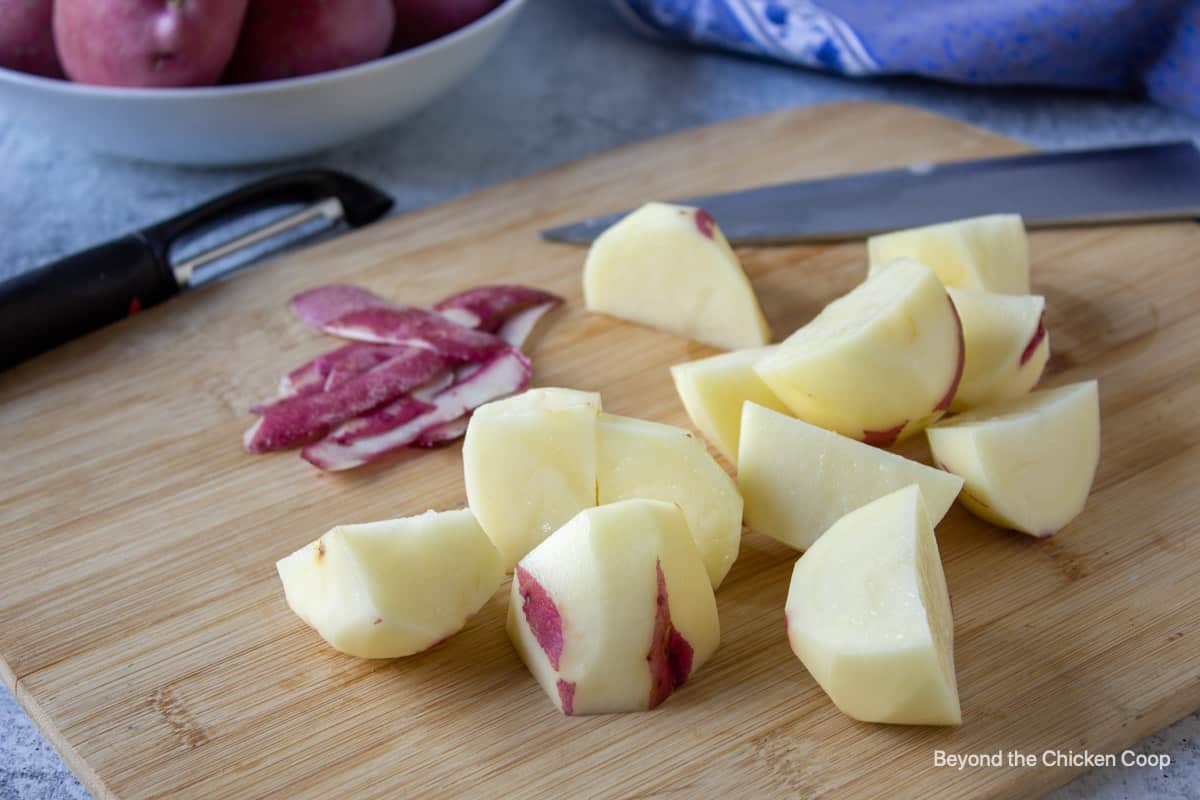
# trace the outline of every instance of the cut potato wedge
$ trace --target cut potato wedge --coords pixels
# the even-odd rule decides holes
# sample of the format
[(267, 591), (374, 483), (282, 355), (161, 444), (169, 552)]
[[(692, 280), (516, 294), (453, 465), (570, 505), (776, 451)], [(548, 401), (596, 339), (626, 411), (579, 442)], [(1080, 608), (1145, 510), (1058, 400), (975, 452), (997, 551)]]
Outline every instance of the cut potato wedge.
[(743, 501), (734, 482), (709, 453), (703, 443), (689, 431), (658, 423), (602, 413), (598, 417), (597, 458), (598, 503), (605, 504), (632, 498), (652, 499), (675, 504), (682, 510), (714, 588), (718, 587), (736, 559), (740, 545)]
[(468, 503), (487, 535), (500, 551), (507, 569), (578, 512), (596, 505), (596, 421), (601, 402), (599, 394), (559, 388), (541, 388), (481, 406), (472, 414), (463, 444), (464, 479)]
[(945, 413), (956, 391), (962, 374), (964, 351), (961, 327), (952, 302), (931, 268), (918, 262), (905, 259), (880, 272), (830, 305), (752, 367), (796, 417), (849, 437), (885, 447), (923, 429)]
[(951, 411), (958, 412), (1026, 394), (1037, 385), (1050, 356), (1049, 336), (1043, 323), (1044, 297), (1028, 295), (1006, 295), (978, 290), (952, 288), (947, 290), (958, 312), (963, 328), (965, 355), (963, 376), (951, 406)]
[(801, 550), (809, 549), (830, 526), (847, 513), (907, 485), (917, 484), (923, 493), (931, 522), (936, 525), (950, 507), (963, 484), (960, 478), (878, 448), (873, 447), (751, 403), (744, 404), (737, 484), (745, 501), (745, 519), (749, 528)]
[(927, 431), (933, 457), (942, 468), (965, 479), (960, 501), (973, 513), (1000, 526), (1044, 538), (1063, 528), (1083, 510), (1098, 466), (1100, 447), (1100, 427), (1098, 385), (1094, 380), (1036, 392), (959, 415)]
[(786, 412), (786, 406), (770, 389), (753, 369), (755, 363), (773, 351), (774, 347), (741, 350), (672, 366), (671, 373), (678, 394), (692, 422), (732, 465), (737, 462), (743, 404), (750, 401), (779, 412)]
[(334, 649), (363, 658), (395, 658), (425, 650), (459, 631), (500, 586), (504, 573), (499, 554), (468, 509), (442, 512), (430, 511), (417, 517), (335, 527), (315, 541), (276, 563), (289, 606), (303, 621), (315, 629)]
[(1006, 294), (1028, 294), (1030, 290), (1029, 247), (1022, 219), (1017, 214), (995, 214), (882, 234), (868, 239), (869, 274), (873, 275), (897, 259), (911, 258), (930, 265), (947, 287), (979, 289)]
[(880, 498), (842, 517), (796, 562), (786, 604), (787, 632), (792, 649), (839, 709), (855, 719), (870, 722), (921, 725), (959, 725), (961, 718), (953, 655), (953, 623), (948, 591), (935, 538), (920, 491), (915, 484)]
[(658, 706), (708, 660), (717, 647), (720, 633), (715, 600), (708, 576), (679, 507), (653, 500), (628, 500), (583, 511), (539, 545), (517, 565), (509, 603), (507, 629), (516, 650), (556, 707), (566, 716), (644, 710)]
[(752, 288), (738, 260), (712, 217), (704, 209), (661, 203), (648, 203), (617, 222), (594, 241), (585, 263), (583, 285), (587, 309), (653, 327), (725, 349), (763, 346), (770, 340), (770, 332)]

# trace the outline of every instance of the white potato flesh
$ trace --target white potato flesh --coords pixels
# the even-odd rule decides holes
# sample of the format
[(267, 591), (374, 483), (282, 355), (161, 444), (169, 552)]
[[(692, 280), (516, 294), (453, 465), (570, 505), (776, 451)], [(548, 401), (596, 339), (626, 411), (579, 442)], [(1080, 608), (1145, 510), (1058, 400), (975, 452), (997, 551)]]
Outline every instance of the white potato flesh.
[(800, 558), (794, 569), (786, 605), (787, 632), (792, 649), (839, 709), (855, 719), (870, 722), (921, 725), (959, 725), (961, 719), (953, 656), (953, 623), (948, 591), (934, 534), (918, 486), (912, 485), (876, 500), (842, 517)]
[(740, 543), (743, 501), (735, 483), (709, 453), (701, 440), (687, 430), (658, 423), (602, 413), (598, 417), (597, 470), (598, 501), (601, 505), (627, 499), (642, 498), (673, 503), (682, 509), (714, 589), (719, 585), (737, 558)]
[(775, 350), (774, 346), (741, 350), (671, 366), (671, 374), (678, 394), (692, 422), (732, 465), (736, 466), (743, 404), (749, 401), (780, 412), (786, 412), (786, 406), (770, 389), (752, 368), (755, 363)]
[(1044, 297), (1028, 295), (1006, 295), (980, 290), (949, 288), (948, 292), (958, 312), (962, 324), (965, 347), (964, 372), (950, 410), (956, 412), (1023, 395), (1032, 390), (1042, 375), (1050, 354), (1049, 337), (1043, 323)]
[(500, 556), (469, 510), (463, 509), (363, 524), (338, 526), (276, 564), (289, 606), (303, 621), (315, 629), (335, 649), (361, 658), (394, 658), (423, 651), (459, 631), (500, 586), (504, 574)]
[(927, 431), (933, 457), (941, 467), (965, 479), (960, 501), (973, 513), (1000, 526), (1044, 538), (1063, 528), (1083, 510), (1092, 486), (1100, 455), (1100, 420), (1098, 386), (1095, 380), (1040, 391), (961, 414)]
[(654, 327), (727, 350), (767, 345), (771, 336), (753, 289), (738, 259), (713, 219), (704, 209), (655, 202), (646, 204), (608, 228), (593, 243), (586, 259), (583, 281), (585, 304), (589, 310)]
[(513, 580), (507, 622), (508, 634), (523, 661), (559, 710), (569, 715), (645, 710), (656, 707), (708, 660), (719, 644), (719, 623), (711, 584), (682, 512), (674, 505), (652, 500), (628, 500), (582, 511), (520, 561)]
[(744, 407), (738, 477), (738, 485), (745, 502), (745, 521), (751, 529), (801, 550), (808, 549), (836, 521), (853, 510), (910, 484), (919, 485), (932, 523), (940, 522), (963, 486), (962, 478), (747, 402)]
[(849, 437), (885, 447), (921, 430), (944, 414), (959, 384), (964, 354), (961, 326), (950, 298), (932, 270), (922, 263), (906, 259), (875, 275), (830, 305), (752, 367), (796, 417)]
[(596, 419), (601, 403), (599, 394), (559, 388), (539, 388), (476, 408), (469, 422), (463, 445), (464, 479), (468, 503), (482, 527), (501, 554), (507, 569), (580, 510), (596, 505)]
[(1028, 240), (1021, 216), (1014, 214), (994, 214), (877, 235), (868, 239), (869, 274), (875, 274), (897, 259), (910, 258), (929, 264), (947, 287), (979, 289), (1006, 294), (1028, 294), (1030, 290), (1030, 262)]

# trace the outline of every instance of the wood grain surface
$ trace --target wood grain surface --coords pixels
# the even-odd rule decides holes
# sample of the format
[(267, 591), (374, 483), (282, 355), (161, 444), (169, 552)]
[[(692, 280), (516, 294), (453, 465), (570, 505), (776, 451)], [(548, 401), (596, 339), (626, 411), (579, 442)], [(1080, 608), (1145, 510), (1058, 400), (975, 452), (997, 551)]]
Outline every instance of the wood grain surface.
[[(270, 394), (280, 373), (335, 343), (293, 320), (284, 303), (299, 290), (333, 281), (353, 281), (406, 303), (427, 304), (450, 292), (486, 282), (522, 282), (558, 291), (570, 301), (534, 347), (535, 383), (602, 391), (607, 410), (686, 426), (666, 366), (714, 352), (678, 337), (584, 313), (580, 297), (581, 249), (538, 241), (535, 230), (641, 202), (801, 177), (1019, 152), (1020, 145), (956, 122), (897, 105), (843, 104), (748, 118), (637, 145), (369, 227), (196, 292), (0, 375), (0, 676), (97, 798), (406, 797), (1028, 797), (1066, 780), (1080, 768), (938, 768), (932, 752), (972, 753), (1014, 749), (1116, 752), (1200, 706), (1200, 539), (1197, 535), (1200, 306), (1200, 228), (1188, 223), (1034, 233), (1034, 290), (1045, 295), (1053, 353), (1045, 385), (1098, 377), (1101, 389), (1104, 453), (1085, 514), (1047, 542), (998, 531), (955, 507), (937, 530), (956, 614), (956, 651), (964, 721), (960, 729), (890, 727), (853, 722), (834, 708), (787, 647), (782, 611), (795, 552), (751, 532), (718, 597), (724, 639), (715, 657), (656, 712), (566, 719), (557, 713), (514, 654), (503, 630), (507, 585), (458, 636), (425, 654), (397, 661), (365, 662), (335, 653), (287, 609), (272, 563), (332, 526), (463, 505), (460, 447), (403, 455), (349, 474), (322, 475), (292, 453), (251, 457), (239, 448), (249, 404)], [(864, 276), (866, 248), (861, 242), (741, 252), (778, 339)]]

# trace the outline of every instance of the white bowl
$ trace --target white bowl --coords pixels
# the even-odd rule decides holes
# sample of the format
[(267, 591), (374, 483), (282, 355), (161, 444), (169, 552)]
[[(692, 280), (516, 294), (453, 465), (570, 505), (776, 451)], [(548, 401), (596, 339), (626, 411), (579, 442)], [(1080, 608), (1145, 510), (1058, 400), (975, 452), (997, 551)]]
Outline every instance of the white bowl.
[(281, 160), (317, 151), (389, 126), (412, 113), (456, 84), (481, 62), (509, 28), (525, 0), (505, 0), (497, 8), (462, 29), (418, 47), (353, 67), (298, 78), (242, 85), (172, 89), (144, 89), (99, 87), (43, 78), (0, 68), (0, 106), (62, 141), (90, 149), (141, 160), (189, 165), (232, 165)]

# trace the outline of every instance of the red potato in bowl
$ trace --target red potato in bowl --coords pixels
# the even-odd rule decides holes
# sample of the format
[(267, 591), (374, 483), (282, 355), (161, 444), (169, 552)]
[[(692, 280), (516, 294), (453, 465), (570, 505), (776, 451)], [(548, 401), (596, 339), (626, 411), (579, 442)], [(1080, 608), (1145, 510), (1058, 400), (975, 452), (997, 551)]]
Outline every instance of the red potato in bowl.
[(233, 54), (247, 6), (247, 0), (189, 0), (185, 3), (168, 0), (55, 0), (53, 12), (53, 34), (65, 73), (74, 81), (98, 85), (133, 87), (179, 87), (211, 85), (217, 82)]
[(292, 78), (351, 66), (375, 59), (386, 52), (395, 26), (395, 14), (391, 0), (345, 0), (335, 3), (328, 0), (251, 0), (234, 57), (226, 76), (230, 82), (241, 83)]
[(0, 67), (47, 77), (62, 77), (62, 71), (54, 44), (52, 26), (52, 0), (4, 0), (0, 5)]
[(499, 4), (499, 0), (393, 0), (396, 22), (392, 49), (403, 49), (419, 45), (450, 33), (463, 27), (486, 14)]

